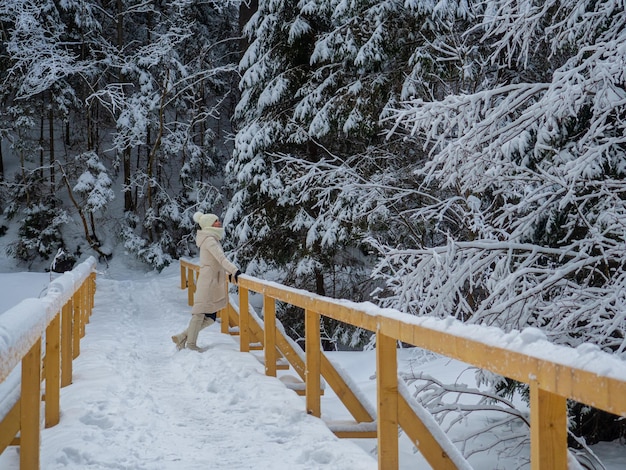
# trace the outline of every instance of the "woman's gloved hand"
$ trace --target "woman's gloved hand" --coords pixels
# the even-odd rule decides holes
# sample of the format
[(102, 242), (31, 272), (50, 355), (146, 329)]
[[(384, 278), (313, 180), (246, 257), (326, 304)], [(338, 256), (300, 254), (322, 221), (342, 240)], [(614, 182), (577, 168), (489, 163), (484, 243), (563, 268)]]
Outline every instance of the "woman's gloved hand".
[[(228, 277), (230, 282), (238, 283), (238, 278), (241, 273), (242, 272), (238, 269), (235, 273), (234, 276), (229, 273)], [(233, 278), (232, 280), (233, 276), (234, 277), (234, 281), (233, 282)]]

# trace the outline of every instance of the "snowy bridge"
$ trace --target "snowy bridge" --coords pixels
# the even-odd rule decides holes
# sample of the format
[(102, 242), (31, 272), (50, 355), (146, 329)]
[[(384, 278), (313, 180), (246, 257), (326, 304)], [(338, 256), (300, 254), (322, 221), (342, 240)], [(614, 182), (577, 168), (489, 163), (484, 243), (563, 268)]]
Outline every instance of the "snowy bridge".
[[(566, 402), (568, 398), (626, 417), (626, 364), (593, 348), (566, 348), (547, 343), (537, 331), (526, 330), (520, 334), (506, 334), (498, 329), (464, 325), (455, 321), (419, 318), (366, 304), (335, 300), (243, 275), (229, 306), (220, 313), (221, 323), (204, 335), (212, 347), (202, 354), (184, 350), (176, 352), (168, 337), (184, 325), (190, 313), (179, 288), (188, 288), (188, 304), (192, 304), (197, 268), (193, 263), (181, 260), (180, 285), (170, 278), (168, 286), (150, 276), (143, 281), (112, 281), (95, 278), (95, 262), (92, 258), (51, 283), (45, 298), (27, 300), (0, 316), (0, 465), (8, 470), (116, 468), (124, 469), (275, 468), (279, 461), (284, 468), (375, 469), (377, 461), (350, 440), (338, 440), (335, 436), (378, 439), (378, 469), (398, 469), (398, 427), (402, 429), (433, 469), (469, 468), (468, 464), (432, 419), (412, 398), (397, 374), (397, 341), (415, 345), (531, 385), (531, 468), (562, 470), (567, 468)], [(319, 322), (322, 315), (376, 332), (376, 401), (370, 404), (343, 371), (333, 365), (320, 349)], [(306, 326), (306, 354), (286, 336), (274, 317), (277, 300), (302, 308)], [(353, 422), (324, 422), (320, 403), (327, 383), (353, 417)], [(262, 315), (258, 315), (250, 304), (251, 294), (262, 300)], [(294, 375), (276, 373), (287, 366)], [(80, 344), (91, 319), (87, 340)]]

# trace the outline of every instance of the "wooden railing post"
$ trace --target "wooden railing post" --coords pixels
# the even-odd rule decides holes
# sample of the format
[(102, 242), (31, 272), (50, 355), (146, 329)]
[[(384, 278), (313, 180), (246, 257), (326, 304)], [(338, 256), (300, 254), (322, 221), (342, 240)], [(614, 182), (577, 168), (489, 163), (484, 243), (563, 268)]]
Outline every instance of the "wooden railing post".
[(275, 299), (265, 295), (263, 303), (264, 309), (264, 341), (265, 363), (265, 369), (266, 375), (276, 377), (277, 371), (276, 328), (276, 314)]
[(20, 470), (38, 470), (40, 466), (39, 452), (40, 440), (41, 360), (41, 338), (39, 338), (22, 360), (21, 382), (20, 427)]
[(88, 286), (88, 282), (84, 282), (79, 290), (80, 306), (80, 337), (83, 338), (86, 332), (85, 327), (88, 320), (88, 293), (89, 289)]
[(180, 288), (183, 290), (187, 288), (187, 277), (186, 272), (187, 274), (187, 269), (185, 265), (181, 262), (180, 265)]
[(229, 311), (230, 307), (229, 290), (229, 282), (226, 280), (224, 283), (225, 295), (228, 300), (226, 306), (220, 310), (218, 314), (221, 321), (220, 324), (221, 328), (220, 329), (221, 333), (228, 333), (229, 329), (229, 318), (230, 314)]
[(89, 316), (91, 316), (93, 309), (95, 305), (96, 281), (96, 277), (97, 277), (95, 272), (92, 272), (89, 277), (89, 283), (90, 287), (89, 296)]
[(190, 266), (187, 271), (188, 293), (188, 305), (193, 307), (194, 303), (194, 298), (196, 287), (196, 279), (195, 272)]
[(60, 329), (61, 315), (59, 311), (55, 316), (46, 329), (46, 343), (45, 364), (44, 368), (45, 376), (45, 424), (46, 428), (56, 425), (59, 421), (60, 415), (60, 338)]
[(377, 330), (376, 339), (377, 402), (377, 410), (378, 419), (377, 423), (378, 439), (378, 470), (397, 470), (399, 466), (398, 452), (399, 448), (398, 439), (398, 385), (396, 339), (381, 333)]
[(320, 322), (320, 315), (316, 312), (309, 310), (305, 310), (305, 344), (306, 364), (305, 375), (306, 407), (307, 413), (317, 417), (321, 417), (320, 387), (321, 383), (320, 377), (321, 371)]
[(240, 345), (240, 352), (250, 352), (250, 329), (249, 324), (250, 320), (250, 316), (248, 308), (249, 304), (248, 294), (248, 290), (240, 287), (239, 292), (239, 306), (240, 310), (239, 321)]
[(61, 386), (64, 387), (72, 383), (72, 367), (73, 363), (72, 346), (72, 313), (73, 309), (72, 304), (72, 298), (62, 308), (62, 321), (61, 344)]
[(81, 324), (81, 306), (80, 292), (78, 291), (73, 294), (72, 299), (73, 312), (72, 319), (72, 358), (75, 359), (80, 355)]
[(567, 412), (566, 399), (553, 393), (542, 390), (537, 380), (530, 380), (531, 447), (531, 470), (567, 470)]

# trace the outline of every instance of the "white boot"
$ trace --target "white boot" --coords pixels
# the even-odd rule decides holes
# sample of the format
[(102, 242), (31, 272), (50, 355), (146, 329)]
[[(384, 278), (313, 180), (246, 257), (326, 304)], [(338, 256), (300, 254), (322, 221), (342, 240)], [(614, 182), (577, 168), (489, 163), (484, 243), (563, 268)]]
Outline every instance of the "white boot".
[(178, 350), (184, 349), (186, 345), (187, 339), (187, 331), (184, 332), (171, 337), (172, 341), (175, 343)]
[(192, 317), (189, 323), (187, 330), (187, 335), (186, 348), (194, 350), (199, 350), (196, 343), (199, 331), (201, 330), (204, 318), (204, 314), (192, 314)]

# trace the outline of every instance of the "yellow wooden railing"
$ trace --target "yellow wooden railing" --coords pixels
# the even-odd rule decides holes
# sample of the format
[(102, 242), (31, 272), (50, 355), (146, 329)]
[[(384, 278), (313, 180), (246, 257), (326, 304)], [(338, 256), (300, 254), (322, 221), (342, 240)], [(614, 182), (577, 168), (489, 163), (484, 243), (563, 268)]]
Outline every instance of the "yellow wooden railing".
[(91, 257), (70, 272), (65, 273), (50, 283), (46, 296), (39, 299), (28, 299), (0, 315), (0, 383), (7, 394), (0, 397), (0, 455), (8, 446), (20, 445), (20, 470), (38, 470), (40, 466), (39, 449), (40, 444), (41, 400), (45, 400), (44, 415), (45, 427), (51, 427), (59, 423), (60, 415), (60, 388), (72, 383), (72, 361), (80, 354), (80, 339), (85, 335), (85, 324), (89, 322), (95, 291), (95, 259)]
[[(378, 308), (368, 303), (361, 304), (323, 297), (301, 290), (243, 275), (239, 277), (239, 307), (229, 304), (220, 314), (222, 332), (236, 331), (240, 336), (240, 351), (249, 351), (251, 344), (261, 343), (264, 347), (265, 374), (275, 376), (278, 354), (286, 358), (304, 382), (307, 413), (320, 417), (320, 377), (324, 377), (357, 421), (351, 430), (334, 430), (341, 437), (377, 437), (379, 470), (394, 470), (398, 468), (398, 425), (402, 428), (432, 467), (437, 470), (467, 468), (469, 464), (437, 433), (431, 434), (432, 425), (422, 413), (415, 413), (418, 407), (398, 381), (397, 368), (397, 341), (426, 349), (528, 384), (530, 388), (530, 409), (531, 469), (567, 470), (567, 398), (586, 404), (626, 418), (626, 363), (606, 353), (553, 345), (543, 340), (520, 340), (520, 335), (506, 334), (497, 328), (465, 325), (455, 320), (416, 317), (393, 310)], [(320, 349), (320, 314), (376, 333), (376, 359), (377, 401), (375, 413), (370, 412), (335, 369)], [(305, 359), (276, 325), (275, 309), (276, 300), (304, 309), (305, 319)], [(198, 267), (193, 262), (181, 260), (181, 288), (188, 288), (188, 303), (192, 306)], [(250, 312), (248, 298), (250, 291), (262, 294), (264, 309), (263, 322)]]

